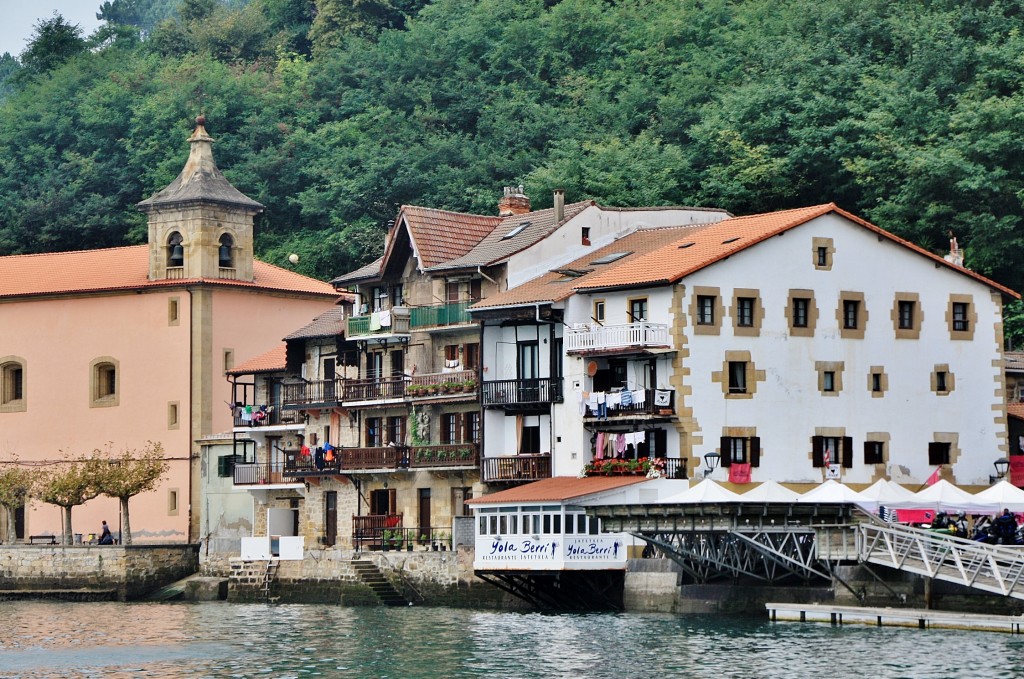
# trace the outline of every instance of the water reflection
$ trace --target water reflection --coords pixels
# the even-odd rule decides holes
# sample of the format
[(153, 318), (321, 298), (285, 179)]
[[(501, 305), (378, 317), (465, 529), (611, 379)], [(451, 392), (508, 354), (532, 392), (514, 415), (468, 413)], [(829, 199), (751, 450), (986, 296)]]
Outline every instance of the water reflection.
[(0, 677), (338, 677), (393, 677), (403, 679), (426, 677), (569, 677), (576, 678), (683, 677), (709, 678), (754, 677), (1014, 677), (1024, 675), (1023, 638), (998, 634), (779, 624), (741, 618), (620, 614), (552, 615), (423, 608), (392, 609), (224, 604), (18, 603), (0, 604)]

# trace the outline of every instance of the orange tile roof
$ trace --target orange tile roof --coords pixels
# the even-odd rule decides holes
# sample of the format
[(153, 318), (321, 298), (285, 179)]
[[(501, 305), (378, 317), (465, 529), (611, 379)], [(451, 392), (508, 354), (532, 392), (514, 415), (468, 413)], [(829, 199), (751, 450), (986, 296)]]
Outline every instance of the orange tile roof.
[[(643, 256), (589, 278), (585, 284), (577, 285), (576, 290), (589, 290), (645, 286), (675, 282), (687, 275), (722, 260), (755, 244), (826, 214), (835, 213), (894, 242), (979, 281), (1011, 297), (1020, 298), (1018, 293), (965, 268), (947, 262), (941, 257), (896, 236), (838, 207), (833, 203), (734, 218), (712, 224), (698, 233)], [(679, 247), (691, 241), (693, 246)]]
[(338, 293), (327, 283), (258, 260), (254, 262), (254, 282), (219, 279), (185, 279), (148, 281), (149, 251), (147, 244), (116, 248), (0, 257), (0, 299), (32, 296), (184, 286), (200, 283), (209, 285), (261, 289), (336, 297)]
[[(560, 301), (571, 296), (576, 288), (592, 278), (608, 270), (625, 264), (667, 244), (678, 242), (682, 237), (707, 228), (706, 224), (697, 225), (641, 229), (625, 236), (604, 247), (588, 252), (583, 256), (554, 270), (511, 289), (488, 297), (473, 305), (471, 309), (480, 309)], [(616, 252), (630, 252), (627, 256), (608, 264), (592, 264), (596, 260)], [(569, 270), (587, 272), (574, 278), (560, 273)]]
[(1008, 416), (1024, 420), (1024, 403), (1012, 403), (1007, 405)]
[[(428, 268), (459, 257), (467, 253), (502, 221), (502, 217), (467, 214), (408, 205), (403, 205), (399, 214), (399, 223), (404, 219), (409, 228), (411, 238), (419, 255), (421, 268)], [(389, 253), (385, 252), (385, 260)]]
[(562, 501), (647, 481), (646, 476), (601, 476), (581, 478), (573, 477), (553, 477), (469, 500), (466, 504), (481, 504)]
[(225, 371), (227, 375), (244, 375), (267, 372), (273, 372), (284, 371), (286, 368), (286, 345), (283, 344), (263, 354), (245, 361), (229, 370)]

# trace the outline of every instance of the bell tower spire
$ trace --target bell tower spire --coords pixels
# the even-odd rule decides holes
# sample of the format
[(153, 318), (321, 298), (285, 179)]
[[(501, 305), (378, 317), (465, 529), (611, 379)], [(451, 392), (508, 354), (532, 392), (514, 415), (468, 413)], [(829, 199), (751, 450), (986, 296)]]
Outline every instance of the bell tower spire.
[(217, 167), (213, 153), (213, 138), (206, 132), (206, 117), (198, 116), (193, 133), (188, 140), (191, 147), (189, 157), (177, 178), (165, 188), (137, 205), (148, 216), (149, 238), (149, 279), (154, 280), (179, 279), (227, 279), (253, 281), (253, 218), (265, 207), (246, 196), (231, 185)]

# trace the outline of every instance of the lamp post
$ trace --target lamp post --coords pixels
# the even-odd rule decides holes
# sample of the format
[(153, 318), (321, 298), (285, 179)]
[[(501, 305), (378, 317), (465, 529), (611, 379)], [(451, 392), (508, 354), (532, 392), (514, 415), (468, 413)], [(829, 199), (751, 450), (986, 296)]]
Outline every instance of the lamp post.
[(720, 455), (716, 452), (709, 452), (703, 456), (705, 461), (706, 467), (704, 471), (704, 477), (706, 478), (710, 477), (720, 461)]

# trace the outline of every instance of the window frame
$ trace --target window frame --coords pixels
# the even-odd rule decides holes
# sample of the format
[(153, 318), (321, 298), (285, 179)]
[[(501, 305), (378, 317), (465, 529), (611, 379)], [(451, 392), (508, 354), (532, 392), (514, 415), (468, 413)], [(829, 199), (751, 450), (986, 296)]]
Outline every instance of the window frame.
[(120, 397), (122, 376), (118, 359), (108, 356), (97, 358), (90, 362), (89, 371), (90, 375), (89, 386), (89, 404), (91, 408), (110, 407), (118, 406)]
[[(813, 337), (818, 319), (819, 314), (815, 299), (813, 290), (805, 289), (789, 289), (787, 303), (785, 310), (790, 337)], [(806, 316), (802, 325), (797, 324), (797, 301), (804, 302)]]
[[(868, 313), (863, 292), (842, 291), (839, 296), (839, 303), (836, 310), (836, 317), (841, 337), (845, 339), (863, 339), (868, 321)], [(853, 314), (852, 321), (850, 316), (851, 310)]]
[(951, 294), (948, 301), (946, 313), (946, 320), (951, 340), (973, 340), (974, 330), (978, 324), (976, 308), (971, 295)]
[(715, 297), (708, 295), (699, 295), (697, 298), (697, 308), (698, 312), (696, 321), (698, 325), (707, 326), (713, 326), (715, 323), (715, 315), (714, 311), (715, 305)]
[(0, 358), (0, 413), (23, 412), (27, 409), (27, 371), (25, 358), (11, 355)]

